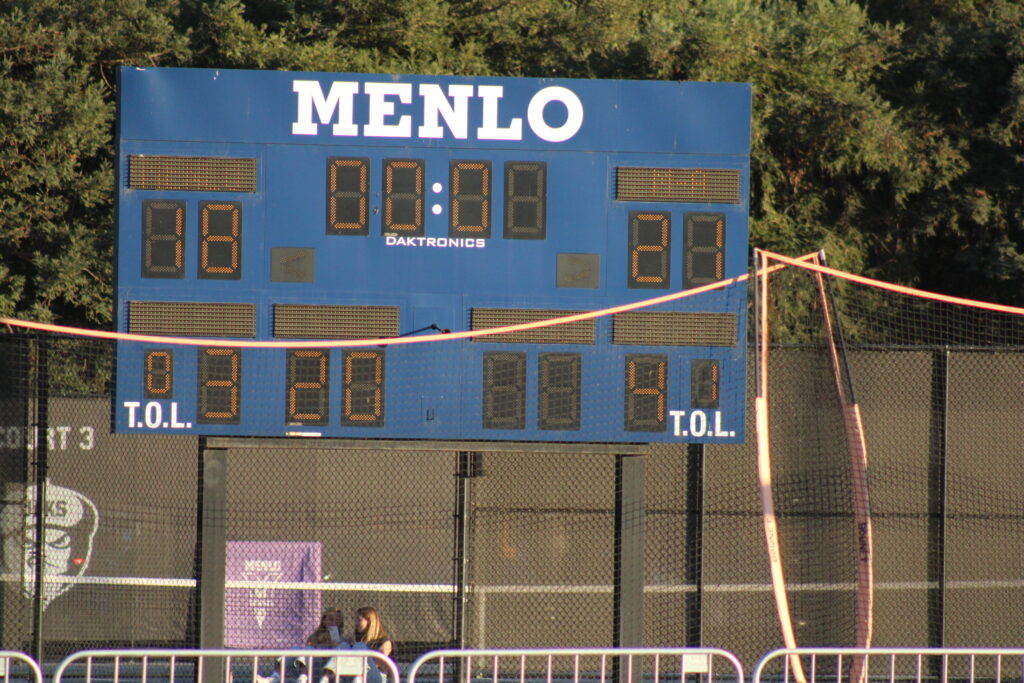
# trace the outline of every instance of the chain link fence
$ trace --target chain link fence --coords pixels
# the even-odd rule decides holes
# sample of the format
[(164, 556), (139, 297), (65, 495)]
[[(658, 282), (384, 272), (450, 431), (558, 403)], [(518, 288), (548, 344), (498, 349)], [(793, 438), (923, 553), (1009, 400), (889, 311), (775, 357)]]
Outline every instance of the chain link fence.
[[(395, 659), (406, 664), (425, 651), (447, 647), (609, 647), (628, 632), (637, 646), (720, 646), (750, 663), (781, 643), (765, 555), (753, 444), (632, 447), (504, 444), (468, 451), (450, 443), (342, 442), (313, 439), (201, 439), (193, 436), (112, 434), (109, 384), (115, 353), (107, 343), (11, 334), (0, 337), (0, 474), (3, 478), (3, 596), (0, 605), (0, 646), (52, 659), (94, 647), (195, 647), (220, 638), (226, 647), (298, 647), (326, 608), (338, 607), (350, 634), (356, 607), (375, 606), (396, 645)], [(1024, 509), (1018, 488), (1024, 477), (1024, 435), (1015, 416), (1024, 396), (1024, 351), (895, 347), (851, 350), (851, 365), (870, 445), (875, 552), (875, 645), (1002, 646), (1015, 643), (1024, 627)], [(849, 539), (823, 530), (823, 516), (848, 523), (849, 506), (822, 511), (797, 499), (824, 476), (800, 456), (811, 432), (832, 380), (810, 369), (806, 348), (776, 348), (773, 393), (794, 412), (793, 428), (775, 433), (774, 450), (792, 454), (779, 476), (800, 483), (780, 498), (780, 517), (800, 533), (806, 566), (794, 569), (793, 594), (822, 602), (794, 625), (803, 645), (845, 645), (819, 642), (847, 629), (851, 568), (816, 563), (817, 551)]]

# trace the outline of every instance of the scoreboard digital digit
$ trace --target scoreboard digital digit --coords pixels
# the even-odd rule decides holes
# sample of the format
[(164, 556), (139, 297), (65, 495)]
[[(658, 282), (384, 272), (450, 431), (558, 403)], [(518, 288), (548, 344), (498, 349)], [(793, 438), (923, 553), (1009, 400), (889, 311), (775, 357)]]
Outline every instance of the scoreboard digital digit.
[[(751, 89), (748, 84), (463, 77), (123, 67), (119, 74), (116, 330), (136, 334), (247, 341), (371, 340), (503, 327), (612, 307), (698, 287), (746, 273)], [(119, 433), (161, 432), (229, 436), (314, 435), (343, 438), (571, 442), (738, 442), (744, 439), (746, 368), (746, 285), (739, 283), (649, 307), (558, 325), (444, 342), (314, 348), (283, 343), (273, 348), (119, 341), (112, 424)]]

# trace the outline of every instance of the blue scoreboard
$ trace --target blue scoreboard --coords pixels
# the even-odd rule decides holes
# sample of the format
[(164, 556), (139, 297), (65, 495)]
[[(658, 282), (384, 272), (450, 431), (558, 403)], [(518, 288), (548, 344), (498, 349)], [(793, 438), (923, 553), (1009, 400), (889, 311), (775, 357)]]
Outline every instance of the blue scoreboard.
[[(738, 442), (744, 439), (746, 368), (746, 287), (743, 282), (637, 309), (563, 324), (439, 342), (386, 344), (378, 341), (518, 325), (591, 311), (700, 288), (747, 272), (751, 89), (748, 84), (465, 77), (123, 67), (119, 75), (115, 328), (135, 334), (228, 340), (196, 345), (119, 341), (113, 416), (114, 430), (233, 436), (310, 436), (386, 439), (633, 443), (660, 442)], [(314, 340), (376, 340), (352, 346), (310, 347)]]

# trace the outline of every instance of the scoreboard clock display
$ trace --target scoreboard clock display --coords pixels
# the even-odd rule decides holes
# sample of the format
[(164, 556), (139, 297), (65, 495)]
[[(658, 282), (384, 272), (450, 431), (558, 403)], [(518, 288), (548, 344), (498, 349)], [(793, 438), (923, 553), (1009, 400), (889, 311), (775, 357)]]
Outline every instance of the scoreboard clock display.
[[(389, 344), (376, 341), (510, 326), (598, 310), (709, 285), (747, 272), (751, 90), (748, 84), (457, 77), (229, 70), (123, 68), (119, 74), (116, 326), (123, 333), (238, 341), (238, 345), (119, 341), (113, 423), (118, 433), (156, 432), (246, 436), (314, 435), (345, 438), (591, 442), (739, 442), (745, 437), (746, 286), (733, 284), (648, 307), (558, 325), (442, 342)], [(376, 340), (372, 343), (322, 348), (305, 344), (317, 340)], [(272, 347), (245, 346), (249, 342), (276, 342)]]

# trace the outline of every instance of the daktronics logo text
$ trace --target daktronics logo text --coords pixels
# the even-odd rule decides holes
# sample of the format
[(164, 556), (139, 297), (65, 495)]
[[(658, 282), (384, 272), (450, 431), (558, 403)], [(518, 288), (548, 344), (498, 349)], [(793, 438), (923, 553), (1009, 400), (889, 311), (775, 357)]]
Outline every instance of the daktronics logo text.
[(410, 237), (386, 235), (386, 246), (393, 246), (439, 248), (476, 248), (481, 249), (486, 247), (487, 240), (480, 238)]
[[(297, 114), (292, 126), (292, 135), (318, 135), (320, 125), (330, 125), (333, 136), (349, 137), (441, 139), (446, 131), (455, 139), (498, 140), (513, 141), (523, 140), (523, 117), (502, 117), (501, 106), (505, 91), (502, 85), (448, 84), (447, 95), (438, 84), (419, 84), (415, 92), (417, 102), (413, 104), (414, 90), (412, 83), (333, 81), (326, 95), (320, 82), (311, 80), (295, 80), (292, 87), (297, 97)], [(582, 102), (574, 92), (562, 86), (550, 86), (538, 90), (531, 98), (525, 113), (527, 126), (541, 140), (554, 143), (568, 141), (581, 129), (584, 115)], [(556, 103), (564, 107), (564, 121), (557, 125), (549, 125), (545, 118), (545, 108)], [(365, 98), (368, 111), (367, 123), (356, 124), (354, 114), (357, 97)], [(417, 106), (422, 114), (422, 124), (414, 130), (410, 110)], [(469, 123), (471, 108), (479, 114), (480, 125), (471, 131)], [(499, 125), (501, 120), (509, 120), (507, 125)]]

